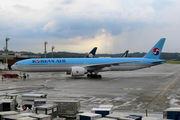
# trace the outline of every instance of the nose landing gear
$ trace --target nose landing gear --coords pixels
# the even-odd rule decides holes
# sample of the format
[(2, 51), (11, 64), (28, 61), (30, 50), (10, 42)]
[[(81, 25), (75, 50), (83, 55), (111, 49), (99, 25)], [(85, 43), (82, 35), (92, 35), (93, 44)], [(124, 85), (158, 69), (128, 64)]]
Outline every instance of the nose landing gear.
[(102, 78), (102, 76), (97, 74), (87, 74), (87, 77), (90, 78)]

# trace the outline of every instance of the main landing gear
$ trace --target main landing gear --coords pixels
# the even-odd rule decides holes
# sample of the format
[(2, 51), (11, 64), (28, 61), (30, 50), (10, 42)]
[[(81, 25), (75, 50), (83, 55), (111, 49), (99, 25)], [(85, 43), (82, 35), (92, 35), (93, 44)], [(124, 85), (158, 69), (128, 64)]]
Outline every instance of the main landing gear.
[(87, 77), (90, 78), (101, 78), (102, 76), (101, 75), (93, 74), (87, 74)]

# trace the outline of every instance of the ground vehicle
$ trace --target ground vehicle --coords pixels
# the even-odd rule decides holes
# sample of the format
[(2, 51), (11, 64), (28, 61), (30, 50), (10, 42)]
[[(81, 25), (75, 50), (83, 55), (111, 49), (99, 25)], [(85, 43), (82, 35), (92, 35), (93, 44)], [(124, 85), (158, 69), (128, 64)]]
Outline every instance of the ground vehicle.
[(16, 78), (20, 76), (17, 74), (2, 74), (2, 77), (5, 78)]

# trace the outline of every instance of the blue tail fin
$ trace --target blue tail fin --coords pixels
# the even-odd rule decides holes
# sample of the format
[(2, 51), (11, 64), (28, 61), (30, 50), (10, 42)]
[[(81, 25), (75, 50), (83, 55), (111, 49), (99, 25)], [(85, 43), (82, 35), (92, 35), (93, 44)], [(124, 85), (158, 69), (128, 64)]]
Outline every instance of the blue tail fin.
[(153, 48), (143, 57), (146, 58), (150, 58), (155, 59), (159, 59), (163, 46), (166, 39), (167, 38), (161, 38)]
[(86, 55), (85, 58), (94, 58), (97, 48), (98, 47), (94, 47), (89, 53), (89, 54)]

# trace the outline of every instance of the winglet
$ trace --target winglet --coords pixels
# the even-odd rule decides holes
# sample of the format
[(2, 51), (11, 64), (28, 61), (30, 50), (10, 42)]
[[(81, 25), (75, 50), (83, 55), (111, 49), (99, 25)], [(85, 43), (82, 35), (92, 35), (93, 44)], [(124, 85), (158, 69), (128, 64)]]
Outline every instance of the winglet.
[(94, 47), (89, 53), (89, 54), (86, 55), (85, 58), (94, 58), (97, 48), (98, 47)]
[(153, 48), (143, 57), (146, 58), (150, 58), (155, 59), (159, 59), (162, 49), (164, 45), (164, 43), (166, 39), (167, 38), (161, 38)]

